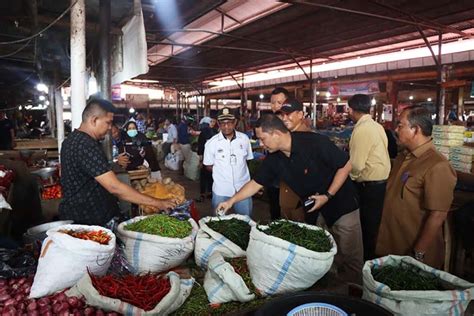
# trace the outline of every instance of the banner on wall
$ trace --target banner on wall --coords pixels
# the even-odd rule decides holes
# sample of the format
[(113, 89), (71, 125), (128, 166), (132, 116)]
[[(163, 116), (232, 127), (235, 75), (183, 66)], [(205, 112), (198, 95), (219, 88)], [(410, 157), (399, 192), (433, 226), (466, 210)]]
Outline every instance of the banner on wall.
[(112, 101), (120, 101), (121, 99), (121, 85), (119, 84), (115, 85), (113, 85), (111, 89), (111, 97)]
[(127, 107), (130, 108), (132, 107), (136, 109), (147, 109), (148, 107), (149, 102), (149, 98), (148, 94), (126, 94), (126, 99)]
[(328, 91), (333, 95), (347, 96), (351, 96), (355, 94), (374, 94), (380, 92), (379, 85), (378, 81), (364, 81), (366, 82), (361, 82), (342, 84), (333, 84), (329, 85)]

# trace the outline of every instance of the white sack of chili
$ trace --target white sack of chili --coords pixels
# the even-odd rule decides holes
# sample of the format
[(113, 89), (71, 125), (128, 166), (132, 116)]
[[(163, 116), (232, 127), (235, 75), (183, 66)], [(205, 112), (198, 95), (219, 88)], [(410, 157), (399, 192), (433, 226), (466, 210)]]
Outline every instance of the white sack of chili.
[[(258, 292), (263, 296), (295, 292), (304, 290), (310, 287), (328, 272), (332, 264), (337, 251), (336, 242), (330, 233), (324, 230), (325, 233), (330, 239), (332, 246), (329, 252), (316, 252), (294, 244), (274, 236), (268, 235), (260, 229), (265, 230), (269, 226), (251, 227), (250, 239), (247, 251), (247, 263), (252, 280)], [(316, 226), (300, 223), (292, 222), (299, 226), (314, 230), (322, 230), (322, 228)]]
[(191, 218), (187, 220), (192, 225), (192, 231), (189, 236), (182, 238), (172, 238), (132, 231), (125, 229), (127, 225), (144, 219), (148, 216), (138, 216), (119, 224), (117, 228), (117, 233), (119, 238), (125, 245), (124, 253), (125, 257), (131, 266), (135, 269), (134, 273), (146, 273), (148, 272), (157, 273), (169, 270), (182, 264), (193, 253), (195, 239), (198, 229), (197, 223)]
[[(112, 231), (100, 226), (76, 225), (65, 225), (53, 228), (47, 231), (47, 237), (43, 242), (37, 270), (34, 279), (30, 294), (30, 298), (35, 298), (42, 297), (75, 285), (82, 276), (87, 273), (87, 269), (95, 275), (101, 275), (105, 274), (111, 263), (114, 253), (116, 245), (116, 238)], [(60, 231), (104, 231), (110, 238), (108, 244), (104, 245), (95, 241), (76, 238), (66, 233)]]
[(84, 297), (87, 304), (93, 306), (109, 311), (114, 311), (127, 316), (139, 316), (162, 315), (167, 315), (177, 310), (186, 300), (190, 295), (194, 282), (194, 278), (186, 279), (181, 279), (179, 275), (174, 272), (170, 272), (165, 276), (168, 277), (172, 288), (152, 310), (146, 311), (129, 303), (113, 298), (100, 295), (93, 285), (89, 274), (84, 275), (78, 283), (72, 288), (66, 292), (66, 296), (71, 296)]
[(227, 215), (218, 217), (208, 217), (202, 218), (199, 222), (200, 227), (196, 239), (196, 243), (194, 253), (196, 264), (203, 269), (207, 268), (210, 256), (215, 252), (221, 253), (224, 257), (229, 258), (241, 257), (246, 255), (246, 249), (242, 249), (236, 244), (221, 234), (211, 229), (207, 224), (209, 221), (222, 220), (229, 220), (234, 218), (248, 223), (251, 227), (255, 227), (256, 224), (249, 216), (236, 214)]
[(255, 299), (255, 294), (252, 293), (245, 283), (243, 279), (235, 270), (230, 263), (225, 260), (221, 253), (215, 252), (209, 259), (208, 269), (205, 275), (204, 282), (204, 286), (208, 299), (211, 304), (217, 304), (235, 301), (242, 302), (248, 302)]

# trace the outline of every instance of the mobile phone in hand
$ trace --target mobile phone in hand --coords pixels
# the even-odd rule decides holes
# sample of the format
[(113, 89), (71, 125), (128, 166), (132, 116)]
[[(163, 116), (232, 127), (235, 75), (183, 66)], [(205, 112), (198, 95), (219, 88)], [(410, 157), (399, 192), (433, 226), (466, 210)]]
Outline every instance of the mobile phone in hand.
[(311, 198), (309, 198), (305, 200), (303, 204), (304, 211), (307, 212), (315, 205), (315, 200)]

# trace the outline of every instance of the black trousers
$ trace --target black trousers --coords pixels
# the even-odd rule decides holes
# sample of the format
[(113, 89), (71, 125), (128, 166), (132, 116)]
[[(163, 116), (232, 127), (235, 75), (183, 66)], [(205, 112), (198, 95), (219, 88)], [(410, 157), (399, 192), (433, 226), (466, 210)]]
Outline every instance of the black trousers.
[(265, 187), (265, 190), (269, 199), (271, 220), (275, 220), (280, 218), (281, 217), (281, 213), (279, 201), (279, 195), (280, 188), (278, 187), (271, 186), (269, 187)]
[(360, 203), (359, 201), (360, 217), (362, 231), (364, 254), (364, 261), (376, 258), (375, 257), (375, 250), (378, 231), (380, 225), (386, 187), (386, 182), (380, 183), (374, 183), (367, 182), (363, 183), (356, 183), (359, 195)]
[(200, 172), (200, 194), (202, 195), (206, 193), (212, 193), (212, 187), (213, 183), (212, 172), (208, 170), (205, 166), (202, 166)]

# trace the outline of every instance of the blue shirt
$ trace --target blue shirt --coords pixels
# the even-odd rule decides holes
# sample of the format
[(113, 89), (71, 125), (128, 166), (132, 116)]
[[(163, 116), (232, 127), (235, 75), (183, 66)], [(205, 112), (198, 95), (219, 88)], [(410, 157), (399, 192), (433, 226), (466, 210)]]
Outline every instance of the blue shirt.
[(177, 128), (178, 134), (178, 143), (181, 144), (189, 144), (190, 142), (189, 138), (188, 127), (186, 123), (185, 122), (181, 122), (178, 126)]

